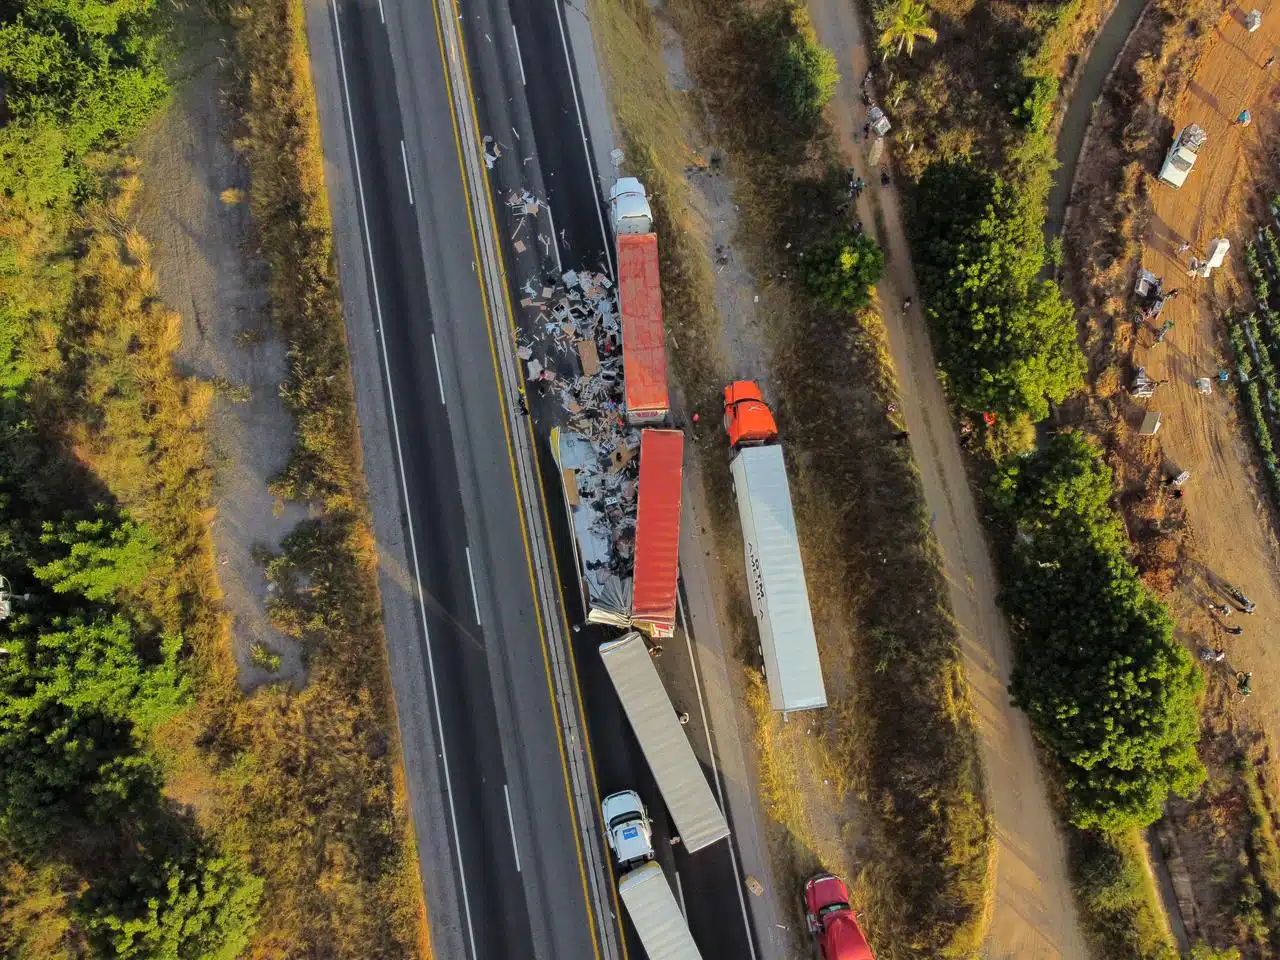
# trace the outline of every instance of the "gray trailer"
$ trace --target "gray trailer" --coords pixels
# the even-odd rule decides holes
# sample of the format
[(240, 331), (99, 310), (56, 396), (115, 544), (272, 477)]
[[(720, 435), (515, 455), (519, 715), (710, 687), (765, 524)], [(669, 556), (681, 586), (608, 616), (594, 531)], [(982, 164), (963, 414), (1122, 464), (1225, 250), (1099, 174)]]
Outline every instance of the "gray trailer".
[(703, 960), (661, 867), (652, 861), (624, 875), (619, 884), (619, 894), (636, 929), (649, 960)]
[(659, 677), (645, 642), (639, 632), (630, 632), (619, 639), (601, 644), (599, 652), (685, 848), (691, 853), (729, 836), (730, 830)]

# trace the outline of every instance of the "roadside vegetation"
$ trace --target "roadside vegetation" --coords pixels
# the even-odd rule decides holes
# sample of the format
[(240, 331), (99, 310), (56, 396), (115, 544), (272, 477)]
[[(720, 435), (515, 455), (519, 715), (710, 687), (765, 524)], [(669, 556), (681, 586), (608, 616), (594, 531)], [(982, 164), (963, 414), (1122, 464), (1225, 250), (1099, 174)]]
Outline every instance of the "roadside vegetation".
[[(937, 42), (916, 43), (913, 56), (894, 56), (893, 36), (881, 36), (887, 59), (875, 79), (896, 124), (895, 158), (910, 180), (908, 214), (925, 307), (952, 399), (983, 437), (986, 457), (974, 463), (977, 474), (993, 474), (988, 488), (1005, 559), (1003, 602), (1014, 629), (1015, 669), (1010, 693), (1029, 716), (1058, 784), (1060, 809), (1068, 827), (1070, 863), (1084, 930), (1101, 956), (1155, 958), (1174, 954), (1147, 864), (1141, 830), (1161, 816), (1167, 796), (1196, 793), (1206, 774), (1198, 756), (1200, 675), (1173, 636), (1173, 619), (1150, 588), (1169, 584), (1177, 554), (1166, 533), (1174, 514), (1155, 492), (1144, 509), (1132, 509), (1128, 533), (1120, 523), (1119, 502), (1100, 451), (1077, 436), (1057, 437), (1035, 451), (1031, 425), (1085, 388), (1089, 366), (1078, 344), (1074, 305), (1045, 273), (1061, 254), (1042, 240), (1060, 96), (1103, 6), (1078, 0), (1044, 5), (980, 4), (940, 0), (932, 6)], [(868, 13), (882, 29), (896, 18), (895, 5), (873, 1)]]
[(1012, 550), (1006, 559), (1004, 605), (1012, 621), (1017, 649), (1010, 690), (1056, 763), (1070, 820), (1076, 827), (1112, 831), (1144, 827), (1158, 820), (1169, 792), (1188, 795), (1206, 779), (1196, 752), (1198, 732), (1197, 700), (1204, 683), (1187, 650), (1173, 639), (1173, 620), (1144, 584), (1128, 558), (1128, 541), (1112, 501), (1112, 477), (1098, 450), (1078, 432), (1056, 435), (1032, 455), (1010, 459), (997, 471), (990, 499), (1000, 509), (1012, 535)]
[[(293, 342), (291, 387), (301, 449), (279, 490), (316, 502), (315, 518), (285, 545), (285, 560), (310, 578), (305, 598), (283, 590), (276, 616), (307, 643), (310, 677), (305, 689), (267, 688), (243, 696), (229, 652), (210, 537), (213, 474), (206, 421), (217, 387), (178, 373), (179, 318), (159, 303), (147, 240), (131, 225), (138, 173), (120, 149), (164, 105), (169, 85), (159, 51), (170, 41), (152, 3), (91, 3), (33, 3), (0, 14), (0, 71), (6, 79), (6, 110), (0, 132), (0, 572), (12, 586), (13, 612), (0, 627), (0, 954), (25, 958), (191, 958), (426, 955), (417, 876), (403, 807), (381, 650), (372, 542), (364, 521), (359, 461), (328, 240), (300, 12), (287, 2), (259, 4), (237, 16), (240, 73), (271, 84), (241, 97), (262, 251), (293, 278), (272, 290), (277, 319)], [(291, 321), (305, 307), (314, 312), (313, 331)], [(252, 145), (274, 157), (269, 170), (253, 162)], [(326, 376), (338, 386), (309, 390)]]
[[(916, 474), (886, 412), (895, 390), (872, 288), (883, 272), (883, 255), (869, 239), (856, 234), (844, 209), (845, 181), (822, 111), (834, 85), (832, 58), (816, 42), (802, 7), (782, 0), (761, 5), (684, 0), (666, 8), (676, 19), (688, 60), (725, 150), (745, 233), (736, 242), (758, 277), (774, 277), (761, 292), (771, 305), (772, 380), (793, 466), (793, 485), (817, 618), (836, 625), (823, 665), (829, 665), (827, 725), (801, 748), (768, 709), (758, 678), (748, 683), (765, 802), (775, 823), (774, 850), (780, 881), (793, 890), (820, 865), (850, 872), (873, 940), (917, 956), (962, 957), (976, 952), (985, 933), (993, 846), (966, 686)], [(692, 232), (697, 224), (677, 222), (689, 189), (681, 171), (699, 164), (670, 139), (685, 128), (670, 115), (656, 28), (646, 4), (634, 2), (621, 17), (613, 4), (598, 5), (594, 22), (605, 25), (603, 62), (622, 124), (628, 161), (657, 195), (666, 312), (672, 325), (675, 369), (692, 402), (713, 403), (728, 371), (712, 369), (711, 391), (704, 378), (719, 336), (709, 274), (682, 262), (666, 268), (673, 251), (707, 262), (706, 251), (667, 226)], [(738, 555), (723, 436), (713, 428), (700, 431), (700, 447), (724, 556)], [(814, 831), (815, 776), (820, 772), (840, 804), (856, 804), (855, 828), (866, 841), (842, 851)], [(637, 40), (650, 52), (648, 62), (630, 66), (647, 80), (617, 70), (619, 60)], [(736, 597), (744, 651), (751, 623), (742, 594)], [(867, 578), (868, 556), (895, 572), (892, 578)], [(654, 85), (651, 98), (636, 96), (636, 83)]]
[(1270, 283), (1280, 283), (1280, 250), (1273, 231), (1269, 226), (1259, 230), (1259, 242), (1246, 244), (1244, 255), (1246, 272), (1252, 286), (1255, 311), (1245, 316), (1227, 320), (1227, 327), (1241, 383), (1241, 403), (1251, 426), (1273, 504), (1280, 509), (1280, 464), (1274, 446), (1280, 430), (1280, 420), (1275, 411), (1280, 398), (1280, 386), (1272, 358), (1280, 349), (1280, 317), (1272, 307)]

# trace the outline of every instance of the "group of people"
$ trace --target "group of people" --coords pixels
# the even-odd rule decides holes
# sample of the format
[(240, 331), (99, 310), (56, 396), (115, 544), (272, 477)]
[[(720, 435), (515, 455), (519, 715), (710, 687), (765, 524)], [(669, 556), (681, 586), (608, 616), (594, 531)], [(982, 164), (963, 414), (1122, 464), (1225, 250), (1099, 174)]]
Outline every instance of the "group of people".
[[(1206, 600), (1206, 605), (1214, 617), (1214, 624), (1228, 634), (1239, 637), (1244, 631), (1243, 625), (1225, 625), (1219, 618), (1225, 619), (1230, 617), (1236, 608), (1230, 604), (1217, 602), (1211, 598)], [(1256, 604), (1236, 587), (1227, 585), (1221, 588), (1238, 608), (1244, 614), (1253, 614), (1256, 609)], [(1251, 695), (1252, 672), (1240, 671), (1235, 674), (1236, 691), (1243, 699)], [(1207, 663), (1226, 663), (1226, 652), (1222, 646), (1201, 649), (1200, 658)]]

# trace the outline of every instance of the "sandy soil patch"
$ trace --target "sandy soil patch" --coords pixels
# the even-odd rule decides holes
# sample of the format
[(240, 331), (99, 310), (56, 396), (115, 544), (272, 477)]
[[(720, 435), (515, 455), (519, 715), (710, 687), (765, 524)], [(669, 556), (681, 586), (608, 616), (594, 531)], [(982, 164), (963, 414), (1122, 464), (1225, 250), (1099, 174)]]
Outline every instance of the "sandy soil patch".
[[(1166, 289), (1181, 288), (1178, 298), (1167, 305), (1160, 319), (1176, 323), (1163, 343), (1155, 345), (1152, 330), (1140, 331), (1133, 359), (1155, 379), (1168, 381), (1145, 406), (1164, 417), (1159, 437), (1168, 470), (1189, 470), (1192, 476), (1183, 499), (1198, 563), (1185, 573), (1191, 599), (1225, 603), (1216, 584), (1224, 579), (1240, 588), (1257, 603), (1257, 613), (1232, 619), (1246, 628), (1240, 637), (1216, 634), (1234, 668), (1253, 671), (1257, 694), (1249, 704), (1271, 738), (1280, 732), (1280, 656), (1270, 640), (1280, 625), (1280, 552), (1246, 428), (1238, 422), (1235, 398), (1218, 389), (1208, 397), (1197, 392), (1195, 379), (1214, 376), (1227, 365), (1221, 314), (1235, 304), (1240, 286), (1231, 269), (1243, 263), (1243, 248), (1256, 225), (1246, 209), (1245, 188), (1268, 175), (1262, 138), (1280, 128), (1280, 117), (1271, 106), (1280, 76), (1262, 66), (1280, 42), (1280, 8), (1263, 8), (1263, 27), (1252, 35), (1245, 30), (1243, 7), (1227, 11), (1214, 28), (1214, 36), (1178, 106), (1170, 135), (1192, 121), (1201, 124), (1209, 138), (1186, 184), (1177, 191), (1164, 185), (1153, 186), (1153, 213), (1142, 256), (1143, 266), (1164, 277)], [(1214, 237), (1230, 238), (1233, 249), (1226, 268), (1205, 282), (1185, 276), (1187, 257), (1205, 252)], [(1255, 119), (1251, 128), (1236, 127), (1233, 120), (1242, 108), (1250, 109)], [(1192, 246), (1184, 255), (1176, 252), (1184, 241)]]
[[(219, 396), (212, 413), (210, 434), (216, 457), (213, 536), (225, 606), (232, 621), (233, 650), (242, 687), (249, 690), (265, 682), (285, 681), (301, 687), (306, 673), (299, 645), (272, 628), (267, 615), (268, 586), (254, 548), (274, 549), (305, 513), (302, 507), (274, 499), (266, 488), (269, 480), (283, 466), (293, 443), (293, 425), (278, 390), (285, 373), (285, 350), (268, 325), (264, 288), (244, 254), (252, 226), (246, 205), (224, 202), (223, 190), (245, 190), (246, 173), (229, 145), (228, 116), (220, 101), (230, 82), (221, 60), (228, 53), (222, 37), (213, 37), (187, 54), (176, 72), (183, 78), (167, 111), (139, 137), (135, 149), (142, 162), (143, 188), (138, 209), (140, 229), (153, 243), (153, 259), (161, 296), (182, 318), (182, 346), (177, 357), (183, 372), (215, 382)], [(253, 664), (253, 652), (258, 645), (281, 658), (276, 673)]]

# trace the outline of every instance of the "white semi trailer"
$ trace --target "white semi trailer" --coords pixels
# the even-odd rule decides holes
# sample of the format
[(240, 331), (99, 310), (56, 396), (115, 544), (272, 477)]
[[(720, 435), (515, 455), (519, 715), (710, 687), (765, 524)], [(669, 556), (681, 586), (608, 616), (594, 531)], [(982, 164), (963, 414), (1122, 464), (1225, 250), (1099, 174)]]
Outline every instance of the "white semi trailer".
[(623, 876), (618, 886), (619, 894), (635, 927), (649, 960), (703, 960), (661, 867), (655, 862), (651, 861)]
[(763, 400), (757, 384), (739, 380), (725, 389), (725, 424), (733, 454), (730, 466), (742, 530), (749, 592), (759, 631), (766, 678), (773, 709), (785, 713), (822, 708), (828, 705), (784, 459), (773, 415)]
[(691, 853), (729, 836), (730, 830), (659, 677), (645, 641), (638, 632), (631, 632), (620, 638), (600, 645), (599, 652), (685, 848)]

